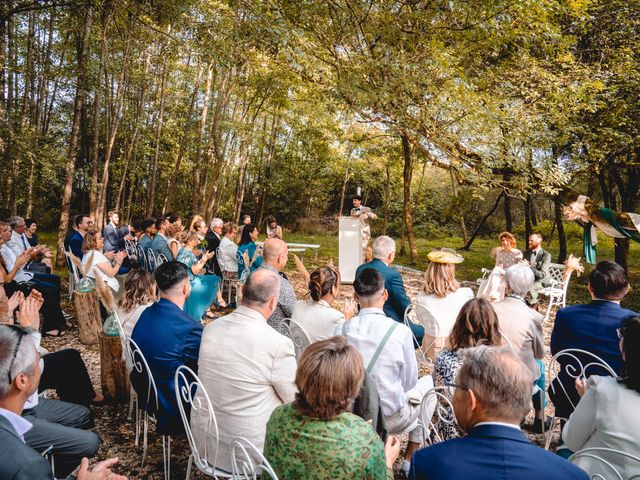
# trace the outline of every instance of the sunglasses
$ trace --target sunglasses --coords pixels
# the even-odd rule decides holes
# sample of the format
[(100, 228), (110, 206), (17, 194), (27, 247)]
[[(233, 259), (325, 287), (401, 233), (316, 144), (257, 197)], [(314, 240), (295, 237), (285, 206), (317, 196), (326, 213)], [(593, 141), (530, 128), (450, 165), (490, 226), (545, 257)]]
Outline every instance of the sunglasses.
[(18, 341), (14, 349), (12, 357), (8, 371), (8, 383), (11, 384), (12, 382), (11, 375), (11, 371), (21, 344), (23, 337), (29, 334), (24, 329), (18, 326), (14, 325), (6, 325), (18, 334)]

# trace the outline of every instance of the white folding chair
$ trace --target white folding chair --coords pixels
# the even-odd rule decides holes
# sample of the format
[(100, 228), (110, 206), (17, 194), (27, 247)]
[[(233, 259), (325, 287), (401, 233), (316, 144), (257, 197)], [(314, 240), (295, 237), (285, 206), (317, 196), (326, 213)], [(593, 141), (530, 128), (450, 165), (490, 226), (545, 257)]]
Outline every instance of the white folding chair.
[[(612, 376), (617, 376), (616, 372), (606, 362), (596, 355), (585, 350), (577, 349), (565, 349), (555, 354), (550, 361), (546, 377), (549, 388), (554, 396), (563, 395), (569, 402), (574, 410), (576, 405), (566, 388), (574, 389), (575, 379), (580, 378), (586, 379), (591, 375), (595, 373), (600, 374), (605, 373)], [(566, 420), (568, 419), (554, 416), (552, 423), (548, 431), (543, 433), (545, 440), (545, 449), (549, 449), (555, 424), (560, 420)], [(564, 385), (558, 377), (563, 367), (560, 363), (559, 358), (567, 361), (564, 370), (571, 385)], [(557, 377), (559, 386), (557, 390), (554, 381)]]
[(293, 342), (296, 356), (296, 359), (299, 360), (301, 356), (304, 351), (311, 343), (310, 338), (304, 330), (299, 324), (292, 320), (290, 320), (289, 325), (289, 329), (291, 338)]
[[(81, 278), (81, 274), (76, 266), (66, 254), (65, 258), (70, 275), (69, 276), (69, 287), (68, 292), (69, 298), (71, 301), (75, 287), (75, 286)], [(73, 253), (70, 247), (66, 247), (65, 251), (70, 254), (74, 254)]]
[[(148, 444), (148, 419), (155, 420), (160, 407), (158, 399), (158, 393), (156, 384), (152, 373), (142, 352), (134, 340), (129, 337), (127, 343), (128, 353), (132, 362), (132, 370), (130, 374), (132, 385), (135, 385), (134, 376), (140, 375), (142, 388), (146, 385), (146, 389), (136, 390), (138, 401), (138, 405), (137, 416), (143, 409), (143, 454), (141, 468), (143, 467), (146, 456)], [(162, 435), (163, 457), (163, 467), (165, 480), (170, 479), (170, 459), (171, 437), (168, 435)], [(139, 431), (136, 431), (136, 446), (138, 441)]]
[(441, 327), (434, 315), (423, 305), (417, 304), (415, 308), (415, 314), (417, 323), (423, 326), (425, 334), (434, 338), (428, 345), (423, 345), (422, 351), (426, 362), (431, 365), (435, 359), (427, 356), (424, 352), (429, 352), (431, 349), (436, 347), (441, 338)]
[(167, 262), (168, 260), (166, 256), (163, 254), (161, 253), (157, 256), (156, 260), (156, 264), (155, 268), (159, 267), (162, 264)]
[(140, 268), (148, 270), (147, 265), (146, 256), (144, 250), (144, 248), (139, 244), (137, 244), (137, 257)]
[(543, 320), (543, 325), (549, 319), (551, 311), (553, 307), (566, 306), (566, 297), (571, 275), (571, 271), (565, 275), (566, 265), (551, 263), (550, 267), (551, 285), (540, 290), (539, 293), (548, 297), (549, 304)]
[(418, 423), (422, 430), (423, 441), (423, 445), (431, 445), (448, 439), (442, 437), (441, 432), (435, 427), (441, 424), (453, 425), (457, 425), (453, 411), (453, 406), (450, 399), (454, 393), (449, 391), (449, 387), (443, 386), (439, 386), (433, 388), (427, 392), (421, 403)]
[[(569, 461), (576, 464), (587, 472), (591, 480), (602, 480), (606, 479), (627, 480), (640, 479), (640, 457), (635, 456), (626, 452), (610, 448), (598, 447), (591, 447), (580, 450), (569, 457)], [(624, 471), (620, 471), (626, 467), (628, 475), (623, 475)]]
[(233, 440), (231, 448), (232, 478), (235, 480), (253, 480), (269, 478), (273, 480), (279, 480), (270, 464), (257, 447), (247, 440), (241, 437), (239, 437)]
[[(114, 315), (123, 353), (123, 356), (127, 370), (128, 375), (130, 376), (133, 369), (133, 360), (130, 355), (130, 350), (128, 347), (128, 341), (124, 331), (120, 317), (115, 310), (110, 314)], [(130, 420), (133, 413), (134, 404), (137, 412), (138, 401), (137, 403), (137, 394), (130, 381), (130, 398), (128, 418)], [(136, 414), (136, 432), (140, 432), (139, 417)], [(135, 446), (138, 446), (138, 436), (137, 434)]]
[[(196, 374), (189, 367), (181, 366), (176, 370), (175, 379), (175, 392), (180, 413), (191, 451), (187, 468), (186, 479), (189, 479), (193, 461), (199, 470), (208, 476), (215, 478), (231, 478), (232, 474), (216, 468), (217, 457), (219, 442), (219, 432), (214, 410), (209, 396), (204, 386)], [(203, 437), (196, 437), (192, 432), (190, 422), (190, 415), (199, 411), (203, 412), (206, 418), (205, 428)], [(213, 439), (214, 451), (208, 452), (210, 439)], [(208, 461), (209, 457), (214, 459), (213, 464)], [(185, 408), (188, 404), (189, 409)]]
[(411, 331), (413, 342), (414, 340), (414, 345), (417, 345), (417, 357), (418, 362), (422, 363), (427, 366), (432, 362), (426, 356), (421, 346), (411, 328), (411, 324), (420, 325), (420, 322), (417, 318), (416, 311), (416, 307), (411, 303), (405, 310), (403, 317), (404, 323)]
[(125, 239), (125, 250), (130, 260), (137, 263), (138, 262), (137, 253), (137, 247), (136, 249), (137, 242), (135, 242), (131, 240)]
[(157, 267), (157, 262), (155, 254), (153, 250), (148, 248), (147, 253), (147, 258), (146, 256), (147, 264), (147, 270), (152, 273), (154, 273)]
[(223, 291), (226, 284), (227, 292), (227, 303), (231, 302), (232, 291), (234, 287), (237, 288), (237, 264), (235, 265), (236, 273), (235, 275), (233, 271), (233, 267), (235, 266), (227, 265), (227, 261), (226, 261), (221, 254), (219, 246), (216, 250), (216, 259), (220, 268), (222, 275), (222, 285)]

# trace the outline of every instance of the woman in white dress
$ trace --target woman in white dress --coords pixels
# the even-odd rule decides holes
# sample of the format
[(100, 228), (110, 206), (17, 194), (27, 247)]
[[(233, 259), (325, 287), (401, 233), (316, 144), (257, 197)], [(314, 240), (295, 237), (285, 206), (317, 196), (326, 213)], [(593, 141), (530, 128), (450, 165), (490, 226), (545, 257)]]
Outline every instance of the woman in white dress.
[(310, 275), (308, 286), (311, 299), (297, 301), (290, 319), (302, 327), (312, 343), (321, 340), (334, 336), (335, 328), (350, 318), (356, 313), (350, 301), (346, 304), (343, 312), (333, 308), (330, 303), (339, 295), (340, 279), (339, 271), (330, 266), (316, 268)]
[(500, 246), (493, 249), (491, 255), (495, 260), (495, 266), (487, 278), (482, 283), (477, 294), (477, 298), (485, 298), (490, 301), (493, 302), (502, 300), (505, 296), (506, 283), (504, 277), (505, 271), (511, 266), (516, 264), (523, 259), (523, 252), (516, 248), (517, 242), (515, 236), (509, 232), (502, 232), (499, 237)]
[(439, 351), (445, 346), (445, 342), (451, 331), (460, 310), (466, 302), (474, 297), (472, 289), (460, 286), (459, 282), (455, 279), (455, 264), (460, 263), (464, 260), (462, 256), (449, 249), (444, 249), (428, 253), (428, 258), (430, 262), (425, 273), (423, 291), (418, 295), (417, 303), (427, 309), (435, 321), (437, 328), (426, 328), (422, 346), (428, 358), (435, 359)]
[(136, 324), (144, 310), (151, 305), (157, 300), (157, 286), (152, 274), (146, 270), (138, 269), (134, 269), (127, 274), (124, 281), (124, 291), (117, 304), (116, 312), (126, 337), (130, 337)]
[(103, 254), (104, 240), (101, 233), (90, 230), (85, 234), (82, 247), (83, 257), (82, 262), (83, 270), (87, 276), (96, 280), (101, 279), (116, 293), (119, 291), (120, 285), (116, 277), (124, 259), (127, 255), (126, 251), (122, 251), (118, 252), (113, 255), (113, 261)]
[[(588, 448), (614, 449), (640, 458), (640, 380), (640, 316), (632, 316), (623, 321), (618, 333), (624, 367), (623, 376), (619, 378), (593, 375), (586, 382), (580, 378), (576, 379), (576, 389), (582, 398), (563, 429), (562, 438), (566, 447), (575, 452)], [(599, 461), (589, 456), (579, 457), (574, 462), (588, 473), (590, 478), (638, 478), (640, 474), (640, 462), (634, 461), (619, 454), (605, 451), (593, 451), (594, 455), (607, 462)], [(616, 469), (620, 477), (615, 474), (611, 467)]]
[(266, 233), (268, 238), (278, 238), (283, 240), (283, 234), (282, 227), (277, 224), (277, 220), (274, 216), (270, 215), (267, 219), (267, 229)]

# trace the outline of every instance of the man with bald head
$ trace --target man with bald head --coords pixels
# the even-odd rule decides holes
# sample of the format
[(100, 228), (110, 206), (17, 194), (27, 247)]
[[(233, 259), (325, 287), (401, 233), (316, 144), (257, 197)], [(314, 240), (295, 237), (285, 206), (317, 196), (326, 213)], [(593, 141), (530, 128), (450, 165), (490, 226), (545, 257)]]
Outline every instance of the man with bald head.
[(266, 321), (277, 307), (281, 286), (281, 277), (268, 269), (257, 269), (248, 276), (242, 290), (241, 305), (232, 313), (217, 319), (204, 329), (198, 363), (198, 374), (211, 400), (216, 416), (219, 433), (217, 440), (210, 432), (208, 414), (200, 410), (192, 411), (191, 416), (192, 431), (197, 440), (209, 442), (209, 460), (212, 464), (216, 461), (213, 457), (216, 451), (214, 441), (219, 440), (216, 466), (230, 472), (231, 442), (235, 437), (244, 437), (262, 450), (267, 421), (275, 408), (285, 403), (293, 401), (297, 389), (295, 385), (296, 360), (292, 341), (269, 326)]
[(287, 277), (282, 271), (286, 265), (288, 260), (288, 248), (286, 244), (283, 240), (276, 238), (271, 238), (264, 241), (263, 256), (263, 265), (259, 268), (276, 273), (280, 276), (281, 283), (277, 306), (271, 316), (267, 319), (267, 323), (272, 327), (284, 335), (288, 335), (288, 331), (281, 328), (281, 323), (285, 318), (290, 319), (297, 301), (294, 289)]

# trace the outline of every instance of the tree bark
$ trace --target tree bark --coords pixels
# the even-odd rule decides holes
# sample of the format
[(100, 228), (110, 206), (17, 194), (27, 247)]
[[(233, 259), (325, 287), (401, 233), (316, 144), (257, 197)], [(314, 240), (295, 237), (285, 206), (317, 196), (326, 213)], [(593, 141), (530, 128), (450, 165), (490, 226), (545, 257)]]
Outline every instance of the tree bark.
[(462, 248), (462, 250), (469, 250), (472, 244), (479, 232), (481, 228), (489, 217), (493, 214), (498, 207), (500, 201), (505, 194), (503, 189), (497, 197), (492, 207), (489, 211), (481, 220), (473, 232), (471, 236), (467, 242), (466, 242)]
[(557, 263), (564, 263), (567, 257), (567, 242), (566, 235), (564, 229), (563, 223), (562, 202), (559, 196), (554, 196), (554, 203), (555, 221), (558, 231), (559, 253), (557, 260)]
[(383, 209), (383, 235), (387, 235), (388, 225), (388, 217), (390, 197), (391, 192), (390, 169), (391, 161), (387, 161), (385, 168), (385, 191), (384, 195), (385, 197)]
[(72, 195), (72, 189), (75, 171), (75, 164), (80, 130), (81, 116), (85, 98), (87, 85), (87, 70), (86, 66), (88, 54), (93, 12), (93, 5), (89, 3), (85, 13), (81, 35), (78, 35), (77, 66), (76, 92), (74, 102), (74, 113), (69, 146), (66, 163), (66, 177), (62, 195), (58, 232), (57, 255), (57, 265), (60, 269), (64, 264), (64, 240), (66, 236), (69, 222), (70, 206)]
[(531, 197), (529, 193), (527, 193), (523, 202), (524, 206), (525, 231), (525, 239), (528, 239), (533, 232), (532, 226), (531, 215)]
[(129, 400), (130, 386), (128, 373), (125, 362), (123, 359), (122, 344), (119, 336), (107, 336), (101, 331), (99, 335), (100, 355), (100, 372), (102, 392), (107, 393), (117, 402), (125, 402)]
[(403, 188), (403, 218), (406, 229), (410, 252), (411, 262), (417, 262), (418, 258), (418, 254), (413, 223), (413, 219), (411, 209), (411, 186), (413, 170), (413, 166), (410, 143), (407, 135), (402, 135), (401, 137), (404, 161), (403, 178), (404, 183)]
[(89, 292), (83, 292), (75, 291), (73, 295), (74, 302), (77, 315), (80, 342), (86, 345), (98, 343), (98, 336), (102, 329), (102, 322), (100, 312), (98, 295), (95, 289)]

